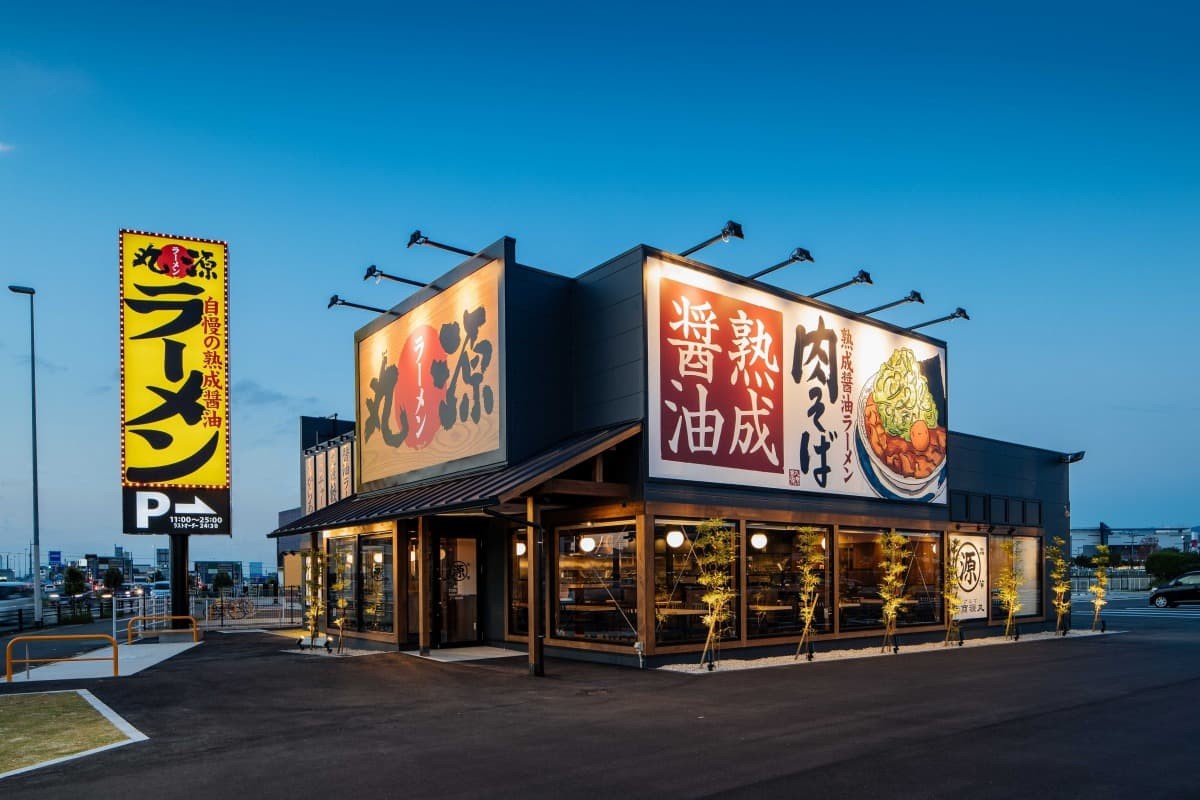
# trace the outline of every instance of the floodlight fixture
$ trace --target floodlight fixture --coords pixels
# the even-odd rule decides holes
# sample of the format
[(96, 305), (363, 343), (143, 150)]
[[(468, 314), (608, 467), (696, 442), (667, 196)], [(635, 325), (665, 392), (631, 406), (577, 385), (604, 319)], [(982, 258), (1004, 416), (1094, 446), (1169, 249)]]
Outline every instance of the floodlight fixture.
[(392, 275), (384, 272), (375, 265), (371, 264), (367, 269), (363, 279), (368, 280), (375, 277), (377, 283), (380, 279), (386, 279), (392, 281), (421, 288), (427, 287), (438, 289), (434, 284)]
[(809, 294), (808, 297), (815, 298), (857, 284), (861, 284), (874, 285), (870, 273), (865, 270), (860, 270), (854, 277), (847, 281), (817, 292)]
[[(915, 303), (924, 304), (923, 298), (918, 291), (913, 290), (905, 297), (895, 301), (861, 312), (862, 315), (866, 316), (904, 304), (909, 303)], [(933, 323), (924, 323), (928, 325)]]
[(708, 239), (692, 247), (680, 252), (680, 256), (688, 256), (718, 241), (728, 242), (731, 238), (744, 239), (743, 230), (742, 225), (731, 220), (726, 222), (722, 230), (719, 234)]
[(1060, 463), (1069, 464), (1077, 463), (1083, 459), (1086, 451), (1080, 451), (1076, 452), (1062, 454), (1059, 459)]
[(457, 247), (434, 241), (423, 235), (420, 230), (415, 230), (411, 235), (406, 247), (410, 248), (414, 245), (424, 245), (433, 247), (469, 257), (476, 255), (476, 253)]
[(374, 312), (380, 314), (391, 314), (395, 316), (399, 316), (398, 312), (348, 301), (341, 298), (337, 294), (333, 294), (328, 303), (327, 308), (332, 308), (335, 306), (346, 306)]
[(957, 319), (971, 320), (965, 308), (957, 307), (955, 311), (948, 315), (911, 326), (906, 329), (910, 331), (936, 324)]
[(748, 277), (752, 280), (756, 280), (770, 273), (797, 262), (814, 262), (815, 260), (809, 251), (805, 248), (797, 247), (790, 254), (787, 259), (753, 274)]
[(28, 295), (35, 295), (36, 293), (34, 288), (15, 285), (9, 285), (8, 288), (11, 292)]

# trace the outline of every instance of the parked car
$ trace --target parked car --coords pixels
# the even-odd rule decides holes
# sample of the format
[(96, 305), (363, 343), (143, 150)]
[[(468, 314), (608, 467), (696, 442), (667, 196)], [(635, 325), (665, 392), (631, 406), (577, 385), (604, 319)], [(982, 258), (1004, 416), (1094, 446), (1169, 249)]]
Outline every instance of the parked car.
[(1200, 603), (1200, 571), (1192, 571), (1181, 575), (1173, 581), (1155, 589), (1149, 597), (1149, 603), (1160, 608), (1173, 607), (1181, 603)]

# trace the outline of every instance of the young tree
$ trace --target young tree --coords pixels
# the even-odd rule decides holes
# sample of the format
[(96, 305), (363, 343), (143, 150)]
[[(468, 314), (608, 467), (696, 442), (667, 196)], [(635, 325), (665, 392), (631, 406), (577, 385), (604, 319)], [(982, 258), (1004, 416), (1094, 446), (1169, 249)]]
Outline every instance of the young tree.
[(701, 665), (708, 661), (710, 670), (717, 659), (720, 640), (726, 631), (726, 624), (733, 616), (733, 604), (738, 596), (733, 584), (733, 566), (737, 555), (736, 532), (722, 519), (708, 519), (698, 525), (694, 551), (700, 573), (698, 581), (706, 589), (701, 599), (709, 610), (701, 619), (708, 628), (707, 636), (701, 658)]
[(1097, 582), (1091, 585), (1088, 590), (1093, 596), (1092, 602), (1094, 609), (1094, 615), (1091, 630), (1097, 630), (1100, 625), (1101, 609), (1107, 604), (1109, 549), (1108, 545), (1098, 545), (1097, 554), (1093, 560), (1095, 569), (1094, 574)]
[(944, 645), (951, 645), (954, 640), (958, 638), (960, 629), (957, 617), (963, 606), (959, 568), (959, 561), (964, 540), (951, 538), (943, 587), (943, 596), (945, 604), (945, 624), (946, 634)]
[(812, 635), (812, 624), (820, 601), (820, 588), (823, 577), (825, 564), (825, 550), (822, 546), (824, 534), (820, 529), (804, 527), (797, 532), (796, 567), (799, 584), (798, 607), (803, 627), (795, 658), (798, 659), (805, 646), (810, 643)]
[(213, 590), (219, 595), (233, 586), (233, 581), (230, 575), (223, 570), (219, 570), (214, 577), (213, 582)]
[(77, 567), (72, 565), (67, 567), (64, 576), (64, 585), (63, 590), (66, 595), (72, 596), (81, 594), (86, 591), (86, 579), (84, 573)]
[(304, 566), (304, 597), (305, 619), (310, 639), (310, 646), (314, 647), (319, 629), (320, 622), (325, 613), (326, 607), (324, 591), (324, 577), (326, 560), (324, 552), (318, 549), (313, 549), (302, 552), (302, 562)]
[(996, 589), (1001, 605), (1006, 615), (1004, 635), (1007, 639), (1013, 636), (1016, 628), (1015, 619), (1022, 607), (1020, 600), (1020, 589), (1024, 579), (1022, 568), (1017, 558), (1018, 553), (1016, 541), (1010, 537), (1001, 541), (1001, 549), (1006, 562), (998, 575)]
[(111, 566), (107, 568), (103, 577), (103, 584), (106, 589), (114, 592), (118, 590), (122, 587), (124, 580), (122, 572), (117, 566)]
[(1047, 548), (1046, 553), (1051, 565), (1050, 573), (1052, 582), (1053, 606), (1056, 612), (1056, 631), (1060, 632), (1065, 636), (1069, 626), (1071, 610), (1071, 594), (1070, 571), (1071, 563), (1067, 558), (1065, 550), (1065, 540), (1061, 537), (1055, 537), (1051, 546)]
[(890, 646), (897, 648), (895, 641), (898, 614), (904, 599), (904, 593), (909, 557), (908, 540), (904, 535), (894, 532), (884, 533), (881, 539), (882, 557), (880, 568), (883, 574), (880, 580), (879, 592), (882, 603), (882, 612), (884, 625), (883, 652)]

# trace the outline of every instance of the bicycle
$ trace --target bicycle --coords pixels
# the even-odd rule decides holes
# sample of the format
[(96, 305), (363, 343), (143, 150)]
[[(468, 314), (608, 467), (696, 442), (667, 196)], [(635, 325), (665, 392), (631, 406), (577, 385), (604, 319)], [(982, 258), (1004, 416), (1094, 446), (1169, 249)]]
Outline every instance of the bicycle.
[(216, 600), (208, 609), (207, 616), (208, 620), (227, 618), (236, 620), (251, 616), (255, 613), (255, 607), (252, 600), (248, 598), (229, 598), (223, 597)]

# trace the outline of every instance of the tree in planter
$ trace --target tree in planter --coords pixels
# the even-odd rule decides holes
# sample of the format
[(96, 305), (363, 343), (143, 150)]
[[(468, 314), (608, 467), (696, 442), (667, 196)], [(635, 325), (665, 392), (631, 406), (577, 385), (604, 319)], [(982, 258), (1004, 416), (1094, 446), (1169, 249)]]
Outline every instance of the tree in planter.
[(1052, 593), (1053, 597), (1052, 603), (1056, 613), (1056, 631), (1066, 635), (1069, 625), (1071, 610), (1071, 595), (1070, 572), (1071, 563), (1067, 558), (1065, 550), (1065, 540), (1061, 537), (1055, 537), (1051, 546), (1047, 548), (1046, 554), (1051, 566)]
[(698, 581), (706, 589), (701, 599), (709, 610), (701, 619), (708, 629), (701, 660), (702, 665), (708, 660), (710, 670), (717, 659), (720, 641), (726, 630), (726, 624), (733, 616), (733, 604), (738, 596), (733, 584), (733, 565), (737, 556), (736, 533), (723, 519), (707, 519), (697, 526), (697, 536), (693, 550), (700, 573)]
[(820, 599), (819, 592), (825, 564), (825, 551), (823, 547), (823, 532), (816, 528), (804, 527), (797, 532), (796, 569), (799, 583), (798, 608), (803, 627), (795, 658), (798, 659), (805, 646), (811, 643), (813, 621)]
[(343, 649), (344, 635), (344, 628), (346, 621), (346, 613), (349, 603), (344, 593), (348, 586), (347, 574), (347, 564), (342, 558), (335, 558), (334, 578), (330, 586), (330, 592), (336, 597), (335, 606), (338, 612), (333, 621), (338, 630), (337, 652), (341, 654)]
[(1009, 538), (1001, 542), (1001, 549), (1006, 563), (999, 573), (996, 586), (996, 592), (1006, 616), (1004, 635), (1007, 638), (1014, 636), (1016, 626), (1015, 619), (1022, 607), (1019, 594), (1024, 578), (1020, 563), (1017, 560), (1017, 547), (1015, 539)]
[(326, 608), (323, 581), (325, 571), (326, 559), (323, 551), (314, 549), (302, 552), (302, 562), (305, 566), (304, 577), (304, 597), (305, 619), (310, 639), (310, 646), (314, 648), (319, 630), (320, 621), (324, 616)]
[(946, 633), (944, 645), (949, 647), (960, 635), (960, 629), (958, 617), (963, 605), (961, 581), (959, 571), (959, 560), (964, 542), (960, 539), (951, 538), (943, 587), (943, 596), (945, 607), (945, 625)]
[(905, 577), (908, 569), (909, 552), (907, 539), (904, 535), (894, 532), (887, 532), (881, 537), (882, 557), (880, 568), (882, 572), (879, 588), (879, 594), (882, 601), (882, 613), (884, 625), (883, 652), (890, 646), (896, 649), (895, 637), (899, 610), (904, 600)]
[(1100, 625), (1101, 609), (1107, 604), (1108, 578), (1108, 569), (1110, 553), (1108, 545), (1097, 545), (1097, 554), (1093, 560), (1095, 570), (1094, 575), (1097, 582), (1089, 586), (1088, 590), (1093, 596), (1092, 602), (1094, 609), (1094, 615), (1091, 630), (1097, 630)]

